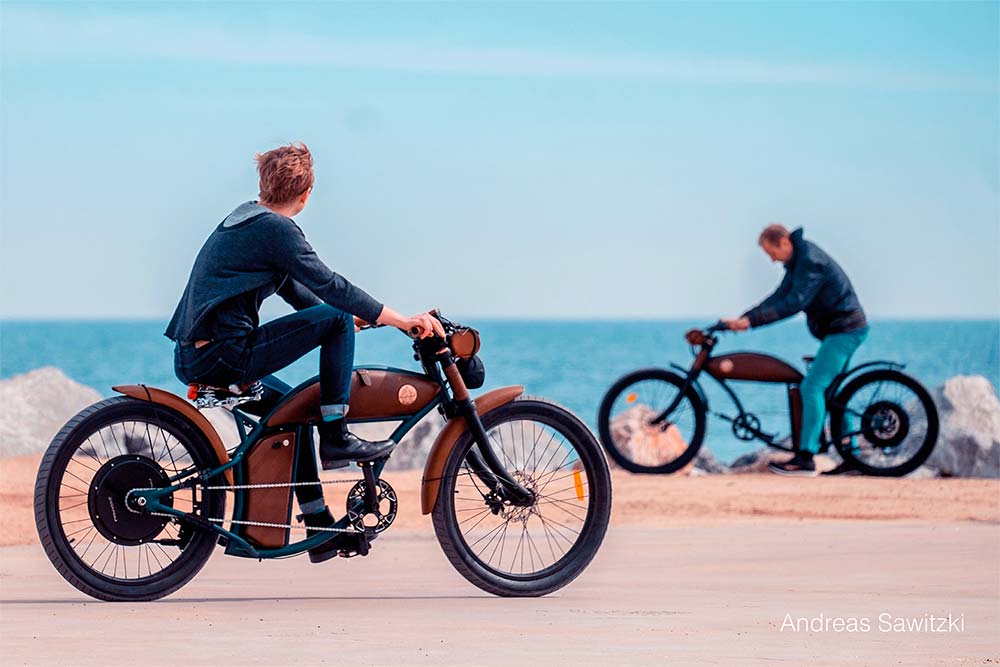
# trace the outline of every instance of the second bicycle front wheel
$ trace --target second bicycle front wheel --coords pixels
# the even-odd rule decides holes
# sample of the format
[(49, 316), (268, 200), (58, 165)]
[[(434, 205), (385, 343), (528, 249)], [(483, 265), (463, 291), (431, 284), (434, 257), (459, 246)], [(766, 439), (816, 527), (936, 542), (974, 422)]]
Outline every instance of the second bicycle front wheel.
[[(688, 465), (695, 457), (703, 442), (706, 425), (706, 407), (697, 390), (690, 385), (685, 389), (686, 380), (676, 373), (659, 368), (648, 368), (629, 373), (617, 380), (607, 392), (599, 408), (598, 423), (601, 442), (615, 463), (632, 473), (673, 473)], [(669, 413), (663, 414), (672, 404), (673, 408)]]
[(480, 416), (495, 454), (515, 479), (535, 495), (530, 507), (490, 503), (490, 490), (471, 469), (466, 457), (476, 445), (468, 431), (457, 442), (446, 462), (433, 517), (436, 535), (448, 559), (465, 578), (483, 590), (499, 596), (537, 597), (556, 591), (574, 580), (589, 564), (603, 541), (610, 515), (611, 483), (608, 468), (599, 446), (586, 426), (568, 410), (542, 399), (519, 399)]

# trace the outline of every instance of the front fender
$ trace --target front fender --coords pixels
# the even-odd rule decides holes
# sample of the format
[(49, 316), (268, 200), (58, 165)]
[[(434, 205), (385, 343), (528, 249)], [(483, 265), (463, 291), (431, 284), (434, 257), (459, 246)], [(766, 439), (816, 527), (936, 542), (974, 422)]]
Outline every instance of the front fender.
[[(461, 416), (449, 420), (437, 437), (429, 453), (424, 470), (421, 485), (421, 512), (426, 515), (433, 511), (436, 502), (443, 473), (448, 458), (461, 435), (467, 431), (467, 425)], [(474, 399), (478, 414), (482, 415), (513, 401), (524, 393), (524, 386), (509, 386), (490, 391)]]
[[(138, 385), (120, 385), (111, 387), (114, 391), (140, 400), (156, 403), (172, 409), (191, 421), (194, 426), (205, 435), (213, 450), (220, 466), (229, 462), (229, 456), (223, 443), (215, 428), (201, 412), (190, 403), (170, 392), (160, 389), (140, 384)], [(223, 474), (228, 483), (233, 485), (232, 469), (226, 469)]]

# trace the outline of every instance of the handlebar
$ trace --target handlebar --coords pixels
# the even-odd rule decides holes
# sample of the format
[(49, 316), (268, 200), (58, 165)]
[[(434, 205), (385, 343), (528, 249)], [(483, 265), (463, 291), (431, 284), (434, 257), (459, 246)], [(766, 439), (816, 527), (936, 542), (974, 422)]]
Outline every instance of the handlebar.
[(712, 334), (718, 332), (725, 331), (729, 331), (729, 327), (721, 320), (720, 320), (706, 328), (705, 331), (708, 334)]

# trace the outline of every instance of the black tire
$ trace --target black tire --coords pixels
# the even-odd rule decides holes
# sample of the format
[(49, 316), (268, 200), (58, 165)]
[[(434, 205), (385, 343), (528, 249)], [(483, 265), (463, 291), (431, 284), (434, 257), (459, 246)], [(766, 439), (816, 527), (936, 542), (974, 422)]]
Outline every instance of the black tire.
[[(500, 514), (474, 509), (477, 502), (486, 508), (482, 491), (474, 489), (476, 478), (467, 470), (466, 455), (475, 444), (468, 430), (460, 437), (446, 462), (432, 517), (436, 535), (445, 555), (462, 576), (479, 588), (494, 595), (508, 597), (534, 597), (546, 595), (569, 584), (587, 567), (603, 542), (610, 515), (612, 491), (607, 463), (596, 440), (584, 423), (566, 409), (543, 399), (523, 398), (481, 415), (483, 424), (493, 442), (501, 444), (497, 456), (509, 461), (507, 469), (527, 485), (534, 484), (539, 500), (530, 508), (507, 508)], [(464, 529), (461, 525), (481, 515), (476, 524), (485, 520), (503, 522), (503, 534), (499, 535), (500, 557), (496, 564), (485, 558), (467, 543), (465, 529), (471, 534), (477, 525)], [(507, 526), (513, 522), (522, 524), (520, 572), (512, 572), (518, 551), (513, 552), (511, 571), (501, 570), (504, 560), (502, 544), (506, 541)], [(552, 482), (564, 478), (561, 472), (571, 469), (565, 477), (573, 477), (575, 495), (565, 499), (556, 498), (567, 490), (544, 493)], [(562, 442), (557, 442), (553, 454), (548, 454), (554, 435), (550, 435), (543, 451), (536, 448), (548, 429), (571, 447), (561, 460), (555, 461)], [(573, 529), (553, 519), (553, 512), (580, 518), (580, 529), (572, 540)], [(539, 529), (534, 535), (544, 534), (547, 544), (535, 543), (527, 529), (532, 520)], [(503, 440), (496, 439), (509, 425), (513, 447), (504, 450)], [(518, 463), (514, 424), (520, 424), (522, 463)], [(543, 552), (546, 548), (551, 552), (552, 562), (544, 566)], [(526, 552), (530, 558), (531, 571), (525, 571)], [(586, 497), (586, 506), (570, 503), (574, 497), (580, 502)], [(578, 459), (566, 462), (571, 451), (578, 455)], [(461, 520), (462, 512), (480, 512)], [(521, 518), (504, 517), (508, 512), (519, 513)], [(536, 431), (534, 446), (528, 443), (532, 438), (531, 429)], [(525, 422), (531, 424), (526, 437), (524, 429)], [(574, 512), (586, 511), (584, 518)], [(512, 459), (507, 459), (506, 451), (511, 451)], [(548, 522), (543, 512), (549, 512)]]
[[(844, 461), (867, 475), (898, 477), (914, 471), (926, 461), (935, 446), (939, 432), (939, 417), (931, 396), (919, 382), (904, 373), (889, 368), (862, 373), (847, 384), (829, 405), (831, 437)], [(855, 425), (847, 430), (845, 418), (852, 415), (860, 417), (863, 422), (870, 410), (878, 411), (881, 404), (883, 411), (895, 418), (895, 431), (864, 433), (853, 438), (843, 436), (858, 429)], [(894, 443), (891, 452), (906, 443), (906, 452), (894, 460), (888, 459), (886, 443)], [(858, 439), (868, 444), (871, 455), (859, 448), (854, 450), (851, 445), (852, 439)], [(863, 397), (864, 389), (876, 386), (875, 395), (868, 398)], [(906, 402), (897, 396), (904, 389), (912, 395)], [(890, 387), (889, 391), (882, 392), (882, 386)], [(892, 385), (899, 390), (893, 396)], [(914, 413), (918, 406), (923, 415)], [(912, 434), (913, 439), (907, 442)]]
[[(633, 473), (668, 474), (681, 469), (694, 459), (703, 442), (706, 428), (706, 407), (699, 393), (693, 385), (687, 388), (674, 414), (690, 410), (691, 419), (688, 432), (681, 434), (688, 447), (676, 458), (656, 464), (633, 460), (628, 451), (612, 437), (613, 416), (612, 411), (623, 394), (640, 383), (664, 383), (673, 387), (674, 394), (679, 393), (685, 384), (685, 378), (673, 372), (657, 368), (648, 368), (634, 371), (621, 377), (612, 385), (602, 400), (598, 415), (598, 425), (601, 442), (608, 454), (617, 465)], [(667, 408), (672, 397), (664, 400), (664, 405), (651, 406), (655, 412)]]
[[(179, 527), (164, 520), (163, 532), (123, 545), (104, 535), (99, 527), (107, 523), (88, 501), (70, 500), (64, 508), (62, 491), (66, 485), (80, 492), (85, 483), (92, 499), (100, 475), (113, 461), (122, 459), (153, 467), (157, 458), (169, 456), (171, 470), (190, 467), (201, 470), (219, 465), (211, 446), (202, 433), (182, 415), (168, 408), (127, 397), (114, 397), (88, 407), (72, 418), (57, 434), (44, 454), (39, 469), (34, 492), (34, 511), (39, 539), (46, 554), (59, 573), (72, 585), (89, 596), (106, 601), (145, 601), (161, 598), (179, 589), (198, 573), (208, 560), (216, 544), (216, 536), (208, 531)], [(115, 555), (115, 575), (98, 570), (99, 556), (89, 565), (76, 550), (90, 537), (89, 550), (98, 538), (105, 540)], [(225, 491), (202, 491), (198, 499), (191, 493), (191, 510), (205, 517), (223, 518), (225, 508)], [(91, 525), (79, 540), (67, 538), (67, 524), (85, 523), (89, 517)], [(175, 561), (157, 539), (177, 538), (183, 545), (166, 547), (178, 554)], [(131, 549), (138, 549), (137, 564), (130, 579), (128, 569)], [(82, 506), (74, 516), (84, 517), (68, 523), (62, 515)], [(118, 576), (119, 549), (123, 549), (124, 578)], [(146, 552), (148, 576), (142, 576), (142, 554)], [(135, 429), (145, 423), (145, 433), (136, 440)], [(141, 442), (150, 443), (148, 456), (141, 450)], [(84, 480), (84, 470), (95, 470), (90, 480)], [(74, 526), (68, 534), (73, 535), (87, 528)], [(131, 423), (133, 431), (129, 440), (126, 425)], [(114, 438), (113, 446), (106, 442), (108, 434)], [(177, 494), (177, 503), (189, 502)], [(155, 555), (157, 572), (153, 573)], [(124, 451), (119, 440), (125, 441)]]

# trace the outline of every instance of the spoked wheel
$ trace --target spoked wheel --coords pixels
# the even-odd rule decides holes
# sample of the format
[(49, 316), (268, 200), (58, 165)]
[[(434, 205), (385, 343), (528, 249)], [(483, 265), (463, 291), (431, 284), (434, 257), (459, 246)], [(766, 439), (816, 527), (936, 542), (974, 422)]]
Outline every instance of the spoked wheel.
[(526, 507), (491, 501), (491, 491), (470, 467), (466, 457), (475, 444), (468, 432), (459, 439), (446, 463), (432, 518), (437, 536), (448, 559), (465, 578), (483, 590), (499, 596), (540, 596), (553, 592), (573, 581), (592, 560), (603, 540), (609, 520), (611, 500), (611, 483), (607, 465), (598, 445), (586, 426), (566, 409), (541, 399), (520, 399), (480, 416), (496, 456), (506, 467), (509, 473), (534, 494), (534, 502)]
[[(107, 601), (136, 601), (160, 598), (182, 587), (206, 564), (216, 542), (214, 534), (179, 525), (170, 518), (140, 511), (126, 500), (131, 489), (170, 486), (170, 481), (219, 464), (208, 442), (196, 428), (173, 410), (125, 397), (114, 397), (87, 408), (70, 420), (55, 437), (43, 457), (36, 482), (34, 498), (36, 525), (42, 546), (54, 566), (69, 583), (90, 596)], [(220, 518), (224, 515), (225, 492), (188, 488), (161, 499), (165, 505), (206, 518)]]
[[(681, 469), (693, 460), (704, 439), (706, 416), (706, 408), (696, 389), (690, 386), (683, 392), (685, 381), (680, 375), (661, 369), (644, 369), (627, 374), (614, 383), (605, 396), (599, 409), (598, 423), (601, 442), (613, 460), (624, 469), (636, 473), (671, 473)], [(668, 414), (664, 413), (679, 396), (676, 405)]]
[(830, 405), (831, 429), (833, 440), (840, 454), (847, 462), (866, 474), (881, 476), (900, 476), (910, 473), (924, 463), (935, 446), (939, 429), (937, 410), (929, 394), (919, 382), (896, 370), (885, 369), (864, 373), (847, 384)]

